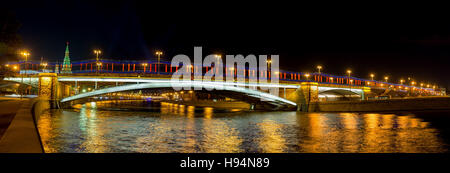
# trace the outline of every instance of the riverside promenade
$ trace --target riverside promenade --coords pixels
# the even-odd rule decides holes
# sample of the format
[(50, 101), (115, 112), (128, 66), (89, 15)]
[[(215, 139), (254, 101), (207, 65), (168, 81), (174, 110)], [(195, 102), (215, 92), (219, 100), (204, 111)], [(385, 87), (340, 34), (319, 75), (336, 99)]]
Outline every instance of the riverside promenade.
[(38, 101), (35, 99), (21, 98), (10, 98), (0, 97), (0, 132), (1, 130), (0, 139), (0, 153), (43, 153), (43, 151), (38, 132), (33, 119), (35, 109), (33, 109), (33, 105)]
[(28, 99), (21, 100), (20, 98), (0, 97), (0, 139), (6, 131), (6, 130), (9, 126), (11, 122), (15, 116), (21, 105), (23, 103), (26, 101), (28, 101)]

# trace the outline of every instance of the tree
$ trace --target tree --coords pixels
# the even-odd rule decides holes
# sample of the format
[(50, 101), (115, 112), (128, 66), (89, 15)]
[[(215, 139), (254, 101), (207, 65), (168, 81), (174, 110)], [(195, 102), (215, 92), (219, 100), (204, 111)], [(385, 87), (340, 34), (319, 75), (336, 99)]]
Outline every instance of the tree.
[(0, 9), (0, 66), (0, 77), (5, 75), (10, 71), (4, 67), (4, 64), (9, 61), (16, 61), (18, 57), (17, 53), (22, 44), (22, 40), (18, 32), (21, 25), (17, 19), (14, 13), (5, 9)]

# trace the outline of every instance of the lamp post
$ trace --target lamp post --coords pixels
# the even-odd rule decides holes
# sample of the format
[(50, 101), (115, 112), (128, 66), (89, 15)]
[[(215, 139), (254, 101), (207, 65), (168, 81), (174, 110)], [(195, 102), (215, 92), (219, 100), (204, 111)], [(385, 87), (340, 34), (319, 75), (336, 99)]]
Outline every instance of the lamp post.
[(143, 73), (144, 72), (145, 75), (146, 68), (148, 64), (149, 63), (142, 63), (142, 65), (144, 69)]
[[(30, 53), (26, 51), (25, 51), (21, 53), (24, 57), (25, 55), (25, 64), (24, 62), (25, 68), (24, 67), (25, 71), (26, 72), (24, 72), (26, 76), (27, 67), (28, 55), (29, 57)], [(21, 81), (22, 84), (23, 82), (24, 74), (20, 75), (22, 76)], [(21, 94), (20, 93), (21, 96), (21, 100), (23, 96), (23, 95), (22, 91)]]
[(350, 79), (352, 71), (351, 70), (347, 70), (348, 78), (348, 82)]
[(319, 65), (316, 67), (318, 70), (319, 75), (321, 72), (322, 67), (323, 66)]
[(94, 50), (94, 52), (96, 55), (96, 62), (97, 68), (96, 73), (98, 74), (100, 66), (101, 66), (101, 62), (99, 60), (99, 54), (103, 53), (100, 51), (102, 50)]
[(386, 84), (388, 81), (389, 77), (387, 76), (384, 77)]
[(28, 57), (30, 54), (31, 53), (24, 51), (26, 52), (22, 52), (22, 55), (25, 56), (25, 61), (24, 65), (25, 63), (25, 69), (24, 67), (25, 71), (25, 75), (27, 70), (27, 65)]
[(347, 70), (348, 78), (349, 86), (350, 92), (351, 90), (351, 86), (350, 79), (352, 71), (351, 70)]
[(96, 63), (97, 67), (97, 72), (96, 73), (98, 74), (100, 70), (100, 68), (102, 64), (101, 62), (98, 62)]
[(219, 60), (217, 64), (215, 65), (216, 69), (216, 74), (217, 72), (216, 76), (218, 73), (218, 72), (221, 60), (221, 55), (220, 54), (216, 54), (215, 57), (218, 61)]
[[(311, 89), (309, 88), (311, 88), (311, 84), (309, 83), (308, 84), (308, 103), (306, 107), (307, 110), (305, 111), (308, 111), (310, 102), (311, 93)], [(305, 74), (306, 79), (307, 77), (307, 82), (309, 82), (309, 76), (311, 75), (307, 73), (308, 74)]]
[(157, 69), (157, 73), (159, 76), (160, 72), (159, 68), (160, 64), (160, 56), (164, 53), (161, 51), (157, 51), (154, 53), (158, 56)]
[(373, 81), (374, 80), (374, 76), (376, 76), (372, 73), (371, 75), (370, 73), (371, 80)]
[(47, 65), (47, 64), (48, 63), (44, 62), (40, 64), (42, 65), (40, 66), (43, 66), (43, 71), (44, 73)]
[(402, 85), (404, 85), (402, 84), (406, 81), (402, 79), (400, 81), (401, 86)]
[(424, 94), (423, 93), (423, 88), (424, 84), (422, 83), (420, 83), (420, 95)]
[(305, 76), (307, 79), (308, 82), (309, 80), (309, 78), (310, 74), (305, 74)]

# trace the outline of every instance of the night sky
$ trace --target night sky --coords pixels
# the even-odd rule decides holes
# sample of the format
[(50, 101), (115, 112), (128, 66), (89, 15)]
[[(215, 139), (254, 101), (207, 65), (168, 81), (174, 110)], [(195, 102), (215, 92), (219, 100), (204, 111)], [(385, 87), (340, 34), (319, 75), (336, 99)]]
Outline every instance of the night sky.
[(33, 59), (39, 60), (41, 56), (52, 61), (63, 61), (65, 42), (69, 40), (72, 61), (94, 58), (93, 49), (98, 48), (103, 50), (102, 58), (124, 60), (155, 59), (154, 50), (161, 50), (165, 53), (163, 59), (169, 61), (176, 54), (193, 55), (193, 46), (203, 46), (203, 54), (217, 53), (226, 54), (280, 54), (281, 69), (294, 71), (313, 72), (318, 64), (323, 66), (323, 72), (339, 75), (344, 75), (347, 68), (353, 69), (354, 76), (365, 78), (371, 73), (375, 73), (378, 80), (387, 75), (398, 83), (400, 77), (411, 77), (420, 82), (428, 82), (443, 87), (450, 88), (449, 71), (450, 41), (450, 23), (441, 10), (430, 8), (425, 9), (401, 7), (391, 8), (367, 6), (356, 8), (348, 6), (312, 6), (304, 4), (250, 4), (217, 2), (208, 4), (197, 3), (193, 4), (174, 2), (161, 3), (124, 1), (120, 2), (62, 1), (42, 1), (8, 5), (22, 25), (20, 31), (25, 48), (31, 51)]

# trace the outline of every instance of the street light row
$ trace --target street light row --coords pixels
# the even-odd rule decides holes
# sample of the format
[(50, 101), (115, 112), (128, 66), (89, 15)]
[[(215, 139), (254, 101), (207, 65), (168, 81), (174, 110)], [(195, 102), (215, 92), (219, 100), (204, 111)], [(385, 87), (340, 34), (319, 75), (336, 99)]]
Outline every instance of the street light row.
[[(98, 68), (99, 68), (102, 64), (99, 59), (99, 54), (103, 53), (101, 51), (101, 50), (96, 49), (93, 51), (95, 55), (96, 53), (96, 60)], [(25, 56), (25, 62), (26, 64), (28, 60), (28, 56), (31, 54), (27, 51), (24, 51), (20, 53), (21, 55)], [(160, 56), (164, 53), (161, 51), (156, 51), (155, 53), (158, 57), (158, 64), (160, 64)], [(323, 67), (320, 65), (319, 64), (316, 68), (318, 69), (318, 73), (320, 74)], [(351, 76), (352, 71), (351, 70), (347, 70), (347, 72), (349, 79)], [(373, 81), (375, 76), (372, 72), (370, 75), (372, 81)], [(221, 59), (221, 55), (220, 54), (216, 54), (215, 57), (219, 59)], [(388, 82), (389, 78), (390, 77), (386, 76), (384, 78), (385, 82)], [(44, 66), (44, 70), (46, 68), (47, 64), (48, 63), (41, 63), (42, 66)], [(403, 84), (405, 81), (406, 80), (400, 79), (400, 84), (404, 85)], [(270, 67), (271, 61), (270, 59), (266, 61), (269, 65), (269, 69)], [(416, 82), (415, 81), (411, 81), (411, 85), (414, 86), (415, 86)], [(149, 64), (145, 63), (142, 63), (142, 66), (144, 66), (144, 68)], [(309, 78), (310, 74), (305, 74), (305, 78), (306, 76), (309, 81)], [(422, 87), (425, 85), (422, 83), (420, 83), (420, 86)], [(430, 86), (431, 85), (427, 84), (427, 88), (431, 87)], [(432, 87), (434, 89), (437, 87), (434, 85)], [(159, 65), (157, 70), (158, 72), (159, 74)], [(410, 76), (409, 78), (408, 76), (408, 80), (411, 80)], [(18, 67), (14, 66), (15, 69)], [(331, 80), (333, 79), (331, 78), (330, 78)], [(349, 81), (352, 82), (352, 80)]]
[[(321, 72), (322, 66), (320, 65), (319, 64), (316, 68), (318, 69), (318, 73), (320, 74)], [(347, 70), (348, 77), (352, 77), (351, 76), (352, 71), (351, 70)], [(370, 76), (372, 81), (374, 81), (375, 74), (371, 73)], [(389, 76), (385, 76), (384, 79), (386, 83), (388, 82), (389, 78)], [(411, 81), (410, 85), (415, 86), (417, 83), (415, 81)], [(404, 79), (400, 79), (400, 83), (402, 86), (405, 81)], [(426, 85), (424, 83), (420, 83), (421, 88), (422, 87)], [(309, 74), (305, 74), (305, 77), (309, 78), (307, 77), (311, 76)], [(428, 85), (427, 83), (426, 87), (429, 88), (431, 87), (429, 83)], [(434, 89), (437, 87), (434, 85), (432, 87)], [(409, 76), (408, 78), (409, 82), (411, 79)], [(333, 79), (331, 78), (330, 78), (331, 80)], [(352, 80), (349, 81), (352, 82)]]

